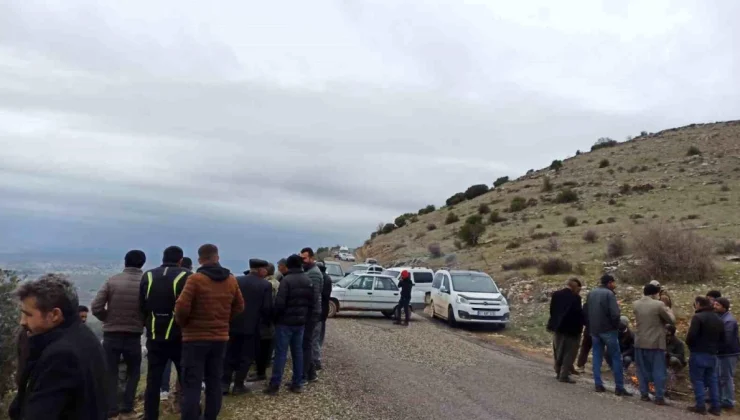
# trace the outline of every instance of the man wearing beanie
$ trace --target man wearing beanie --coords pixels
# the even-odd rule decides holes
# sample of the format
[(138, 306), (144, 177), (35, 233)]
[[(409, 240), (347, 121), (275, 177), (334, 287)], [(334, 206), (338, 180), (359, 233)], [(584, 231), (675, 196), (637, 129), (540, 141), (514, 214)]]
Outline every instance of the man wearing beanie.
[(290, 348), (293, 365), (293, 376), (290, 391), (295, 392), (302, 392), (303, 360), (303, 341), (304, 327), (307, 321), (311, 317), (314, 307), (313, 285), (303, 270), (303, 260), (299, 255), (293, 254), (286, 261), (286, 271), (280, 283), (273, 309), (273, 319), (275, 323), (275, 355), (270, 383), (263, 393), (270, 395), (276, 395), (279, 390), (286, 361), (288, 348)]
[(250, 270), (243, 275), (236, 278), (238, 284), (245, 303), (245, 310), (231, 321), (229, 333), (229, 342), (224, 360), (224, 372), (222, 378), (222, 394), (228, 394), (233, 379), (233, 394), (238, 395), (249, 391), (244, 384), (251, 364), (255, 359), (260, 338), (261, 328), (264, 322), (268, 322), (272, 309), (272, 287), (266, 279), (269, 262), (259, 259), (250, 259), (249, 264)]
[(734, 377), (738, 359), (740, 355), (740, 340), (738, 336), (738, 324), (736, 319), (730, 312), (730, 301), (725, 297), (720, 297), (715, 300), (714, 308), (722, 321), (724, 326), (725, 338), (724, 342), (720, 344), (718, 351), (718, 371), (720, 395), (720, 404), (723, 409), (733, 409), (735, 405), (735, 396)]
[(624, 377), (622, 360), (618, 337), (618, 332), (621, 314), (614, 291), (616, 287), (615, 280), (611, 275), (606, 274), (601, 277), (600, 286), (593, 289), (589, 294), (587, 300), (587, 319), (593, 344), (593, 373), (596, 392), (606, 392), (601, 375), (601, 368), (604, 357), (604, 347), (606, 347), (606, 356), (612, 360), (612, 371), (614, 375), (616, 387), (615, 394), (619, 396), (632, 396), (624, 387)]

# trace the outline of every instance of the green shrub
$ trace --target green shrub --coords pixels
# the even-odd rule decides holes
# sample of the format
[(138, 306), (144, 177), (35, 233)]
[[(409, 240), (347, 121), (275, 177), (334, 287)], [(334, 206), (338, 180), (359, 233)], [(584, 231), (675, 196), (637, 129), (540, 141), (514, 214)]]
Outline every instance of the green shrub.
[(593, 151), (604, 148), (613, 147), (617, 145), (619, 143), (615, 140), (611, 139), (607, 137), (602, 137), (597, 140), (595, 144), (591, 147), (591, 151)]
[(418, 212), (419, 215), (423, 215), (431, 213), (435, 211), (436, 209), (436, 207), (435, 206), (430, 204), (424, 208), (420, 209)]
[(432, 231), (437, 229), (437, 226), (435, 224), (431, 223), (427, 225), (427, 229), (428, 231)]
[(554, 187), (549, 177), (544, 177), (543, 179), (543, 183), (541, 191), (544, 192), (549, 192), (553, 191)]
[(394, 224), (389, 223), (384, 225), (381, 231), (382, 234), (386, 234), (390, 233), (397, 228), (396, 227)]
[(464, 195), (467, 200), (470, 200), (477, 197), (482, 195), (488, 192), (489, 190), (488, 186), (484, 184), (478, 184), (470, 187), (464, 192)]
[(510, 212), (516, 212), (521, 211), (527, 208), (527, 202), (525, 198), (517, 196), (513, 198), (510, 204), (509, 208)]
[(447, 199), (446, 201), (446, 205), (448, 206), (452, 206), (463, 202), (466, 198), (464, 193), (457, 193)]
[(493, 185), (496, 189), (497, 188), (506, 183), (509, 182), (509, 177), (507, 176), (503, 176), (505, 177), (500, 177), (494, 181)]
[(696, 146), (692, 146), (688, 149), (687, 154), (687, 156), (692, 156), (701, 155), (702, 153)]
[(539, 267), (540, 271), (543, 275), (550, 275), (565, 274), (573, 272), (573, 267), (571, 263), (561, 258), (551, 257), (546, 260), (540, 263)]
[(445, 220), (445, 224), (448, 225), (455, 223), (459, 221), (459, 217), (455, 214), (456, 213), (450, 212), (447, 216)]
[(511, 262), (502, 264), (502, 268), (504, 271), (519, 270), (538, 266), (539, 262), (536, 258), (532, 257), (523, 257), (518, 259)]
[(503, 217), (500, 216), (498, 211), (493, 211), (489, 216), (489, 223), (494, 224), (501, 222), (507, 221), (507, 219)]
[(627, 252), (627, 245), (625, 241), (619, 236), (615, 236), (608, 241), (607, 245), (607, 249), (606, 253), (608, 258), (616, 258), (624, 256)]
[(489, 214), (490, 212), (490, 208), (487, 204), (483, 203), (479, 205), (478, 209), (478, 213), (481, 214)]
[(466, 224), (478, 224), (482, 223), (482, 216), (478, 214), (477, 214), (469, 216), (466, 220), (465, 223)]
[(605, 168), (611, 165), (608, 159), (602, 159), (599, 164), (599, 168)]
[(560, 160), (555, 160), (551, 163), (550, 167), (550, 171), (551, 170), (559, 171), (563, 166), (563, 162)]
[(394, 222), (397, 227), (402, 227), (406, 225), (407, 220), (405, 216), (403, 215), (398, 217), (397, 217)]
[(460, 229), (457, 236), (469, 246), (474, 246), (478, 245), (480, 239), (485, 232), (486, 226), (478, 220), (478, 222), (470, 223), (470, 219), (477, 216), (471, 216), (465, 224)]
[(560, 204), (577, 202), (579, 199), (578, 193), (574, 190), (569, 188), (565, 188), (558, 193), (554, 201)]
[(578, 221), (578, 220), (576, 217), (572, 216), (565, 216), (563, 220), (565, 225), (568, 227), (573, 227), (577, 225)]
[(595, 243), (598, 239), (598, 234), (596, 231), (589, 229), (584, 233), (583, 237), (584, 241), (588, 242), (589, 243)]

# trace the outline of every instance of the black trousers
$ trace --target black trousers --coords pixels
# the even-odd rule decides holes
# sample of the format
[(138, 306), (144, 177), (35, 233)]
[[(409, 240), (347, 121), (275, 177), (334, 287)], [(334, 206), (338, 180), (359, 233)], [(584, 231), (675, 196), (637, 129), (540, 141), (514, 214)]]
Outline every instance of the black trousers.
[[(104, 333), (103, 343), (108, 369), (108, 378), (109, 394), (108, 408), (109, 416), (116, 416), (120, 413), (129, 413), (133, 411), (135, 398), (139, 380), (142, 359), (141, 342), (141, 334), (131, 333)], [(123, 397), (119, 404), (118, 398), (119, 362), (122, 358), (126, 366), (127, 380)]]
[(231, 335), (227, 345), (225, 357), (223, 363), (222, 385), (229, 386), (232, 382), (237, 386), (243, 386), (251, 364), (255, 360), (258, 335), (236, 335)]
[(405, 320), (407, 324), (410, 319), (410, 297), (404, 297), (402, 296), (399, 301), (398, 305), (395, 312), (396, 319), (399, 321), (401, 320), (401, 310), (403, 309), (405, 312)]
[(174, 341), (156, 341), (149, 339), (146, 344), (147, 350), (147, 381), (144, 402), (144, 420), (156, 420), (159, 418), (160, 398), (160, 391), (162, 387), (163, 374), (169, 361), (173, 363), (178, 374), (178, 381), (180, 381), (180, 368), (182, 344), (180, 340)]
[(317, 322), (312, 320), (306, 322), (304, 329), (303, 340), (303, 348), (304, 380), (307, 380), (316, 375), (316, 372), (313, 360), (313, 352), (312, 347), (313, 331), (317, 323)]
[(258, 376), (265, 376), (267, 367), (270, 363), (273, 350), (273, 340), (271, 336), (270, 338), (262, 339), (258, 340), (257, 350), (256, 367)]
[(200, 420), (200, 400), (202, 381), (206, 384), (205, 397), (205, 406), (202, 419), (207, 420), (216, 420), (220, 411), (223, 397), (220, 385), (223, 367), (223, 361), (227, 344), (226, 342), (197, 341), (193, 342), (183, 342), (182, 347), (181, 372), (182, 393), (181, 406), (181, 420)]

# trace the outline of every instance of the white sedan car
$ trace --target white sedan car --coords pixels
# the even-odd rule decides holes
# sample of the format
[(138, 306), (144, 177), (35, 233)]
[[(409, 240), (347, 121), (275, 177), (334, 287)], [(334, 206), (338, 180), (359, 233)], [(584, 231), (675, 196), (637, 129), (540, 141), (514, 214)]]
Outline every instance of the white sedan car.
[[(392, 277), (369, 272), (360, 272), (350, 274), (335, 284), (332, 290), (329, 306), (329, 317), (335, 317), (340, 311), (378, 311), (388, 318), (392, 317), (394, 309), (398, 303), (400, 296), (400, 291)], [(425, 307), (424, 292), (415, 292), (412, 288), (411, 305), (412, 310), (423, 310)]]

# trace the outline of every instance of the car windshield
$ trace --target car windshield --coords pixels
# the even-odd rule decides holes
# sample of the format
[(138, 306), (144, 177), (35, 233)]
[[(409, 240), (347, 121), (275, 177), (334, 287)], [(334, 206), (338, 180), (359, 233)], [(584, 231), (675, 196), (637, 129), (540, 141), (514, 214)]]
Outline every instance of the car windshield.
[(340, 266), (335, 264), (326, 264), (326, 273), (331, 276), (331, 275), (342, 276), (343, 274)]
[(453, 286), (455, 291), (460, 292), (489, 293), (498, 293), (499, 291), (494, 282), (489, 276), (477, 274), (452, 274), (452, 280)]
[(390, 276), (394, 278), (399, 277), (397, 276), (401, 273), (399, 271), (391, 270), (385, 270), (380, 274)]
[(345, 288), (351, 284), (358, 276), (355, 274), (350, 274), (343, 278), (335, 284), (340, 287)]

